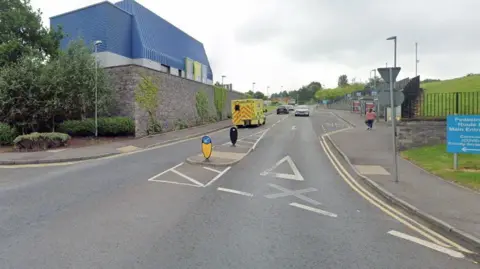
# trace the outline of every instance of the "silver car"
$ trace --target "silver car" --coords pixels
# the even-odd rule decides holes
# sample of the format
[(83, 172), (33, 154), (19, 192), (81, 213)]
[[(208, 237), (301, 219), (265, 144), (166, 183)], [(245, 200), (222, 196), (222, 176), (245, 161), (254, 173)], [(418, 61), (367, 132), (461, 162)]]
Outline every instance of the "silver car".
[(308, 118), (309, 114), (309, 110), (308, 106), (304, 105), (300, 105), (295, 108), (295, 116), (307, 116)]

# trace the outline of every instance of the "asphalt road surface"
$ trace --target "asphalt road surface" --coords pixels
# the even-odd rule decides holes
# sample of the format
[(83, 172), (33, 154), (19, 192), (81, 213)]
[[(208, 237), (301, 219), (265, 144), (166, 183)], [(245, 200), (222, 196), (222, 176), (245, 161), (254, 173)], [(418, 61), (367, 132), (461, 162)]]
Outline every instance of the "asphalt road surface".
[[(72, 165), (11, 169), (0, 169), (0, 268), (116, 268), (268, 268), (272, 269), (289, 268), (479, 268), (476, 264), (453, 248), (442, 248), (418, 232), (379, 209), (356, 192), (333, 166), (319, 138), (324, 133), (346, 128), (346, 124), (328, 112), (319, 111), (303, 118), (284, 115), (271, 115), (266, 126), (249, 129), (240, 129), (240, 137), (248, 137), (246, 144), (258, 142), (256, 150), (229, 169), (192, 166), (183, 163), (186, 157), (199, 153), (200, 145), (199, 138), (130, 155), (89, 161)], [(220, 131), (210, 135), (215, 145), (228, 142), (228, 131)]]

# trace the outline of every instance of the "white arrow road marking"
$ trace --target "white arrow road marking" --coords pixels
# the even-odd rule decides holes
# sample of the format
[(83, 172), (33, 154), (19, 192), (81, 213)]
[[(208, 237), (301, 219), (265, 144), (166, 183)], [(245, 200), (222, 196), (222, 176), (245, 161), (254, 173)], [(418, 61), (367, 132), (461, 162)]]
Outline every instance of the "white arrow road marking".
[[(273, 176), (277, 178), (288, 179), (293, 180), (304, 181), (303, 177), (300, 173), (298, 169), (291, 158), (287, 155), (276, 163), (274, 166), (261, 173), (260, 175), (265, 176), (269, 175)], [(284, 162), (285, 162), (286, 160), (294, 174), (277, 173), (271, 172), (273, 170)]]
[(465, 258), (465, 256), (460, 252), (432, 243), (403, 233), (393, 230), (392, 230), (387, 233), (405, 240), (419, 244), (426, 247), (448, 255), (455, 258)]
[(291, 203), (288, 205), (295, 207), (310, 211), (327, 216), (335, 218), (337, 217), (337, 215), (333, 213), (316, 208), (312, 207), (297, 203)]
[(237, 194), (250, 197), (253, 197), (253, 194), (245, 192), (235, 190), (231, 189), (223, 188), (219, 187), (218, 189), (217, 187), (217, 190), (225, 192)]

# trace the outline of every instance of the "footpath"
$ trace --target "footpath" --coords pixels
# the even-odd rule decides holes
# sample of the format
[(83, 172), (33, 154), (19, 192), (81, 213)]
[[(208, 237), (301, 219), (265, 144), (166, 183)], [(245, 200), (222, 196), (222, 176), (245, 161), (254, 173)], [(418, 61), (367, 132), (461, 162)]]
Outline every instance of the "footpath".
[(231, 126), (231, 119), (214, 123), (165, 133), (141, 138), (118, 142), (114, 142), (106, 144), (89, 146), (80, 148), (64, 148), (45, 151), (33, 152), (9, 152), (0, 154), (0, 165), (9, 165), (32, 164), (50, 163), (69, 162), (100, 158), (139, 150), (194, 137), (200, 136), (212, 132), (227, 128)]
[(367, 132), (363, 117), (348, 111), (329, 110), (354, 126), (350, 129), (330, 135), (331, 141), (340, 153), (367, 184), (393, 203), (397, 204), (431, 224), (451, 233), (480, 248), (480, 193), (465, 188), (437, 177), (408, 161), (398, 157), (398, 168), (399, 182), (395, 183), (392, 177), (393, 157), (392, 153), (391, 126), (383, 122), (376, 124), (373, 130)]

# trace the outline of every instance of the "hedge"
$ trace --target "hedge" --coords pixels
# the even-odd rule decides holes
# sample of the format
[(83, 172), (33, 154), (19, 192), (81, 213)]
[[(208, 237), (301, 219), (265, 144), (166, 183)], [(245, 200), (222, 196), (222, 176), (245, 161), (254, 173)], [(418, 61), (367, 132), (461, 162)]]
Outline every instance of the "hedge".
[(35, 132), (30, 134), (25, 135), (21, 135), (15, 138), (13, 142), (16, 149), (22, 151), (39, 150), (43, 150), (51, 148), (56, 148), (66, 146), (69, 140), (70, 140), (70, 136), (66, 134), (53, 132), (51, 133), (39, 133)]
[[(129, 118), (125, 117), (107, 117), (103, 118), (98, 118), (98, 136), (124, 136), (133, 135), (135, 132), (135, 124), (133, 120)], [(71, 136), (95, 136), (95, 119), (87, 119), (85, 120), (69, 120), (65, 121), (59, 125), (59, 131), (65, 133), (69, 134)]]
[(14, 140), (17, 134), (16, 130), (8, 125), (9, 124), (0, 123), (0, 145), (9, 145), (13, 144), (13, 140)]

